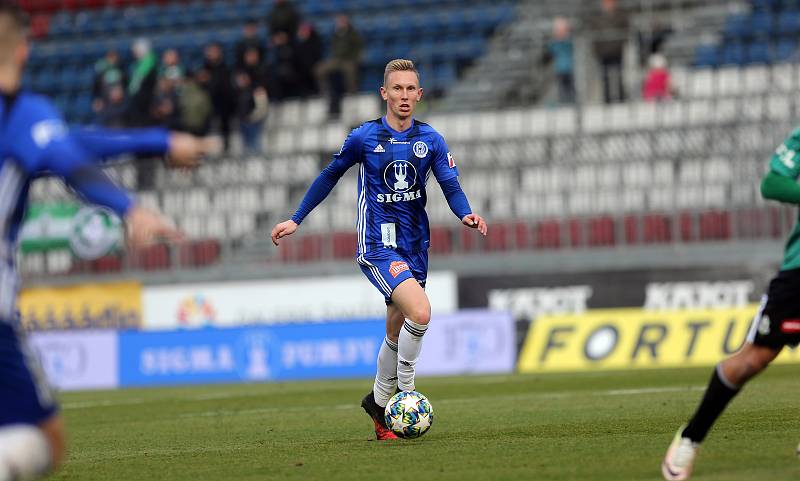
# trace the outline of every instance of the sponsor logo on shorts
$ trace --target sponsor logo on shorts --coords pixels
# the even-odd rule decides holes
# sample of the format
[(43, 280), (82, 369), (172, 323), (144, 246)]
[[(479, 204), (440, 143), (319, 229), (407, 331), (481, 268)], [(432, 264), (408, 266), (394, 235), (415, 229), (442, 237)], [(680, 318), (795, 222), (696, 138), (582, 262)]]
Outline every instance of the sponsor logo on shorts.
[(800, 333), (800, 319), (792, 319), (788, 320), (784, 320), (781, 324), (781, 332), (789, 334), (796, 334)]
[(401, 273), (410, 269), (407, 263), (402, 261), (393, 261), (390, 265), (389, 270), (390, 274), (395, 278)]

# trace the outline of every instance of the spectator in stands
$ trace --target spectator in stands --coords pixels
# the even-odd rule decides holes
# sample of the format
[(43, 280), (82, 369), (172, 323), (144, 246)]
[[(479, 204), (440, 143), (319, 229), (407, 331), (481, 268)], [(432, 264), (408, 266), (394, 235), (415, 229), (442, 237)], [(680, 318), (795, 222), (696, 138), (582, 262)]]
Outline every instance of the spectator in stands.
[(600, 64), (602, 72), (604, 99), (607, 103), (624, 101), (626, 97), (623, 78), (623, 55), (628, 35), (629, 21), (627, 13), (619, 9), (617, 5), (617, 0), (602, 0), (602, 9), (600, 14), (594, 14), (586, 20), (587, 25), (590, 29), (593, 50)]
[(236, 113), (245, 152), (251, 154), (261, 154), (261, 140), (267, 115), (268, 103), (268, 97), (266, 89), (262, 86), (255, 83), (248, 73), (244, 71), (238, 71), (235, 76), (236, 97), (237, 103)]
[[(94, 75), (92, 92), (93, 102), (93, 109), (96, 114), (105, 109), (112, 90), (116, 87), (127, 85), (124, 71), (121, 65), (119, 56), (117, 50), (109, 50), (104, 57), (96, 62), (94, 68)], [(123, 98), (124, 96), (124, 86), (123, 88)]]
[(152, 104), (158, 75), (157, 58), (148, 40), (140, 38), (133, 43), (132, 49), (135, 60), (131, 68), (130, 77), (127, 88), (127, 94), (129, 99), (127, 117), (128, 125), (134, 127), (153, 125), (153, 120), (150, 115), (150, 108)]
[(121, 84), (117, 84), (110, 87), (104, 99), (95, 111), (96, 115), (96, 120), (99, 124), (110, 127), (120, 128), (125, 126), (127, 107), (125, 100), (125, 89)]
[(295, 55), (296, 59), (298, 74), (298, 82), (299, 96), (306, 97), (318, 94), (319, 91), (315, 75), (315, 71), (321, 60), (323, 50), (321, 38), (312, 24), (308, 22), (304, 22), (298, 29)]
[[(343, 77), (346, 93), (355, 93), (358, 88), (358, 71), (361, 59), (362, 45), (361, 37), (351, 24), (349, 18), (343, 14), (338, 14), (335, 20), (335, 30), (331, 42), (331, 55), (329, 59), (319, 64), (316, 73), (318, 82), (323, 94), (332, 99), (340, 99), (339, 95), (332, 95), (331, 76), (337, 74)], [(331, 114), (338, 114), (338, 102), (331, 101)]]
[(672, 95), (670, 72), (667, 67), (667, 59), (661, 54), (654, 54), (650, 56), (649, 65), (649, 69), (644, 80), (642, 90), (642, 96), (645, 101), (661, 101), (671, 99)]
[(243, 54), (243, 64), (239, 70), (245, 72), (249, 77), (254, 88), (256, 87), (267, 88), (268, 84), (267, 71), (259, 50), (255, 48), (248, 48)]
[(267, 23), (271, 36), (280, 33), (284, 33), (291, 38), (295, 37), (300, 21), (300, 16), (292, 3), (288, 0), (275, 0), (275, 3), (268, 16)]
[(180, 118), (179, 113), (179, 101), (177, 91), (177, 82), (165, 76), (158, 79), (154, 102), (151, 111), (151, 116), (156, 124), (171, 129), (177, 129), (178, 127)]
[(159, 68), (159, 78), (165, 78), (176, 83), (182, 79), (184, 75), (184, 70), (180, 63), (180, 58), (176, 49), (166, 49), (162, 55), (161, 64)]
[(554, 72), (558, 83), (558, 92), (559, 102), (563, 104), (571, 104), (575, 102), (574, 74), (574, 59), (573, 52), (574, 46), (569, 21), (563, 17), (555, 17), (553, 24), (552, 38), (548, 45), (548, 53), (552, 60)]
[(278, 99), (290, 98), (297, 95), (297, 75), (295, 53), (290, 37), (284, 32), (280, 32), (271, 36), (272, 43), (269, 51), (270, 57), (268, 64), (268, 68), (270, 75), (270, 92), (273, 98)]
[(179, 110), (181, 130), (199, 136), (203, 136), (207, 135), (210, 129), (210, 125), (213, 108), (210, 96), (208, 92), (209, 88), (210, 78), (208, 71), (204, 69), (201, 69), (196, 72), (188, 74), (179, 91)]
[(238, 70), (243, 67), (244, 63), (245, 52), (250, 49), (254, 49), (258, 50), (259, 58), (264, 59), (265, 57), (265, 51), (264, 46), (258, 36), (258, 29), (259, 25), (257, 21), (253, 19), (249, 19), (245, 24), (243, 28), (242, 39), (237, 42), (235, 50), (236, 59), (235, 66)]
[(208, 72), (209, 80), (207, 87), (213, 107), (212, 119), (217, 122), (223, 141), (223, 150), (228, 153), (230, 145), (230, 121), (235, 109), (235, 104), (233, 97), (232, 77), (223, 57), (223, 51), (221, 45), (215, 42), (206, 46), (204, 52), (205, 58), (204, 69)]

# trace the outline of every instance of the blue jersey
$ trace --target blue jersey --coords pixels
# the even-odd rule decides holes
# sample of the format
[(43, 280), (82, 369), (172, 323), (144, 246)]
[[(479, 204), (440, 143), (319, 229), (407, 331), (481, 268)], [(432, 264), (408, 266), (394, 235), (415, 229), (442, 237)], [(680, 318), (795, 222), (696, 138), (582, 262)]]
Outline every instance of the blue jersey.
[(14, 262), (18, 232), (25, 212), (30, 182), (41, 175), (54, 175), (61, 178), (88, 201), (108, 207), (123, 217), (133, 203), (128, 194), (114, 185), (94, 164), (96, 160), (82, 145), (71, 136), (59, 114), (45, 98), (37, 95), (22, 92), (15, 95), (0, 95), (0, 322), (11, 320), (14, 316), (19, 281)]
[[(319, 177), (336, 180), (353, 165), (359, 164), (358, 181), (358, 211), (357, 218), (358, 254), (362, 255), (386, 248), (393, 249), (402, 254), (413, 254), (429, 248), (429, 222), (425, 208), (427, 201), (426, 185), (431, 173), (441, 185), (445, 185), (450, 181), (457, 182), (458, 171), (443, 137), (429, 125), (414, 120), (409, 128), (402, 132), (395, 131), (383, 118), (367, 122), (352, 131), (331, 163)], [(304, 201), (292, 219), (299, 224), (321, 198), (311, 202)], [(465, 198), (456, 209), (451, 202), (451, 207), (459, 218), (471, 212)], [(316, 188), (313, 184), (309, 194)]]

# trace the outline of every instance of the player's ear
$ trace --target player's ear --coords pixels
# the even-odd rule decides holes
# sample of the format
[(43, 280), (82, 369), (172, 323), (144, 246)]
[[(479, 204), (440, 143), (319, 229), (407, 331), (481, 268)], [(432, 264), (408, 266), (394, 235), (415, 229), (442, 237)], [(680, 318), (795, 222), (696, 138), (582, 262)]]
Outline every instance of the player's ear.
[(423, 89), (421, 86), (417, 91), (417, 101), (419, 101), (422, 99), (423, 95)]
[(388, 97), (387, 92), (384, 86), (381, 86), (380, 88), (380, 92), (381, 96), (384, 101), (388, 100)]

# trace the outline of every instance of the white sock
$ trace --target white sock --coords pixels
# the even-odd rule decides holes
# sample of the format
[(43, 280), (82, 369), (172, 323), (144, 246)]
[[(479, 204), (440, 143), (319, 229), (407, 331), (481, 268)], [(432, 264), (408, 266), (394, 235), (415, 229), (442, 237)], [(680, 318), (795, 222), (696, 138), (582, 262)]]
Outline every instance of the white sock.
[(51, 454), (49, 443), (43, 432), (37, 427), (30, 425), (11, 425), (0, 428), (0, 481), (12, 481), (31, 480), (44, 475), (50, 470)]
[(377, 370), (373, 390), (376, 403), (382, 407), (386, 406), (389, 400), (395, 393), (397, 385), (397, 371), (398, 345), (387, 337), (380, 348), (377, 360)]
[(413, 321), (406, 319), (399, 335), (398, 346), (398, 360), (397, 365), (398, 387), (403, 391), (410, 391), (415, 389), (415, 366), (421, 350), (422, 344), (422, 338), (429, 325), (416, 324)]

